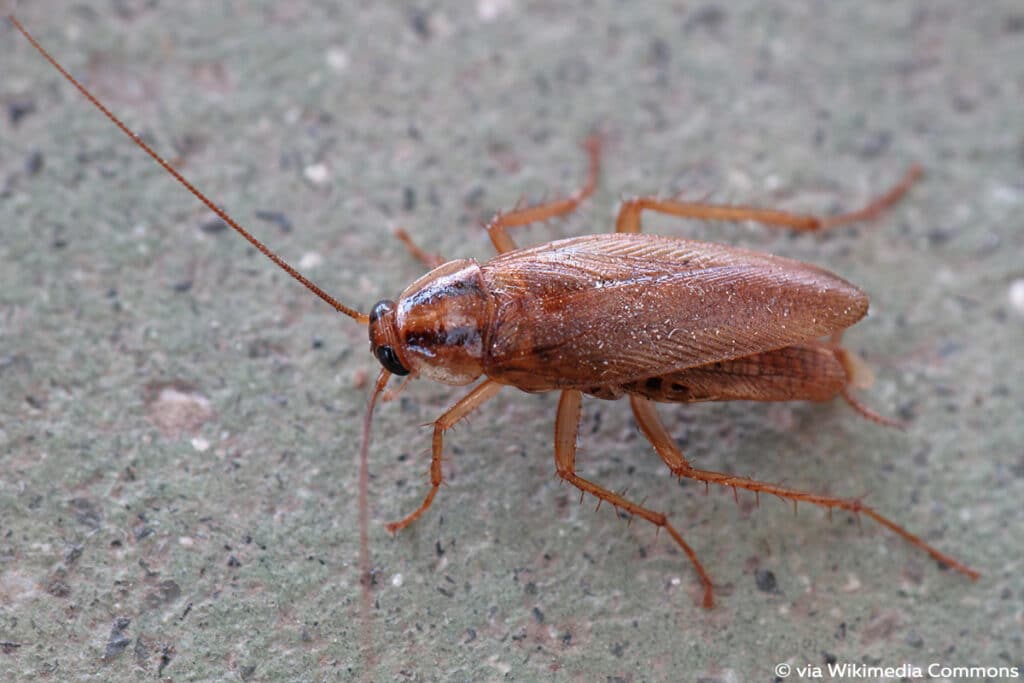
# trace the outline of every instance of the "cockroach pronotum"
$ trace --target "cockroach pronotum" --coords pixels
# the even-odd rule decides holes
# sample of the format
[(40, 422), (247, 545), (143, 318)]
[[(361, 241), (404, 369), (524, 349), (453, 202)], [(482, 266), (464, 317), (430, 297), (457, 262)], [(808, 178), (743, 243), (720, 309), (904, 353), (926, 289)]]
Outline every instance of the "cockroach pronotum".
[(869, 375), (856, 356), (840, 345), (841, 333), (867, 314), (868, 298), (860, 289), (825, 270), (793, 260), (719, 244), (641, 234), (641, 213), (648, 211), (691, 219), (754, 222), (810, 232), (874, 217), (901, 198), (922, 173), (915, 165), (896, 186), (858, 211), (826, 218), (741, 206), (727, 206), (643, 197), (623, 201), (614, 232), (559, 240), (520, 250), (507, 230), (570, 213), (596, 188), (600, 162), (600, 136), (588, 139), (589, 172), (583, 187), (571, 196), (495, 215), (485, 227), (499, 255), (482, 264), (468, 258), (443, 263), (419, 249), (404, 232), (400, 236), (413, 253), (433, 268), (392, 300), (382, 300), (367, 315), (337, 301), (267, 248), (161, 158), (64, 69), (11, 14), (8, 19), (58, 71), (119, 128), (198, 199), (273, 262), (338, 311), (369, 327), (370, 350), (382, 366), (367, 406), (361, 455), (360, 524), (363, 571), (368, 571), (366, 504), (367, 451), (374, 404), (392, 375), (427, 378), (458, 387), (485, 378), (433, 423), (430, 487), (422, 504), (404, 518), (386, 525), (392, 533), (404, 528), (428, 511), (442, 482), (443, 437), (446, 431), (508, 385), (529, 392), (560, 391), (555, 426), (555, 463), (558, 476), (580, 490), (665, 530), (688, 557), (703, 586), (703, 607), (713, 606), (713, 583), (697, 556), (666, 517), (580, 476), (575, 471), (575, 450), (583, 394), (610, 400), (627, 396), (638, 427), (675, 476), (782, 498), (870, 517), (944, 564), (975, 580), (979, 573), (935, 548), (858, 500), (821, 495), (693, 467), (672, 440), (654, 409), (657, 402), (828, 400), (840, 396), (863, 417), (884, 424), (895, 424), (861, 403), (851, 392)]

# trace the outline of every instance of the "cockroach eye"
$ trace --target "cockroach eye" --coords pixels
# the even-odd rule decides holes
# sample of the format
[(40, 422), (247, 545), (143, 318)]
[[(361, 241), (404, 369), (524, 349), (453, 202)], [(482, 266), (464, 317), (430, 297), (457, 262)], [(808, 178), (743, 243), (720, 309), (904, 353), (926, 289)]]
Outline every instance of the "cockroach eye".
[(376, 348), (375, 353), (376, 357), (383, 367), (393, 374), (401, 376), (408, 375), (410, 371), (401, 364), (393, 348), (387, 344)]

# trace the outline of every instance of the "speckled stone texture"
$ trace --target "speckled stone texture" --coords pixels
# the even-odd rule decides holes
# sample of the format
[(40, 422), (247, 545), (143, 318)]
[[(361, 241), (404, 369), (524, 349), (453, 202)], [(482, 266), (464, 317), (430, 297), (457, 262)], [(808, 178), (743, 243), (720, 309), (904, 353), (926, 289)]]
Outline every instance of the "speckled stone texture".
[(578, 460), (581, 473), (669, 515), (716, 579), (719, 604), (705, 612), (694, 573), (671, 540), (579, 497), (555, 479), (551, 437), (556, 397), (506, 391), (450, 434), (445, 487), (421, 522), (392, 540), (381, 525), (412, 510), (426, 492), (428, 423), (465, 391), (421, 382), (379, 409), (371, 457), (372, 615), (360, 619), (356, 452), (368, 388), (376, 369), (363, 329), (333, 312), (235, 237), (99, 116), (5, 24), (0, 30), (0, 677), (4, 680), (772, 680), (777, 664), (1022, 666), (1022, 573), (1024, 248), (1024, 9), (1019, 2), (590, 2), (577, 11), (524, 0), (405, 3), (225, 2), (120, 0), (70, 3), (59, 17), (48, 3), (22, 3), (22, 19), (64, 62), (204, 190), (331, 293), (362, 310), (397, 293), (424, 270), (389, 233), (399, 226), (445, 257), (489, 257), (489, 242), (478, 225), (494, 210), (575, 190), (586, 169), (580, 142), (596, 127), (608, 134), (605, 170), (596, 197), (572, 218), (517, 233), (522, 244), (610, 229), (619, 196), (653, 192), (827, 213), (857, 206), (920, 161), (928, 177), (882, 221), (817, 237), (757, 227), (646, 220), (650, 231), (726, 241), (821, 264), (863, 287), (872, 297), (871, 315), (845, 337), (878, 374), (864, 401), (909, 423), (905, 433), (867, 423), (842, 404), (662, 406), (667, 426), (696, 464), (867, 501), (985, 574), (977, 584), (945, 570), (876, 524), (777, 502), (674, 482), (633, 425), (625, 403), (586, 401)]

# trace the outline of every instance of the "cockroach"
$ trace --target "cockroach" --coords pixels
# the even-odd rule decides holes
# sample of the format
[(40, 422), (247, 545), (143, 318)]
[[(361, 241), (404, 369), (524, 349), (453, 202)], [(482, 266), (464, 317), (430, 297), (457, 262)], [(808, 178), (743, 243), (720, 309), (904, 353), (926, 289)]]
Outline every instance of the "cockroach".
[(518, 248), (508, 230), (568, 214), (595, 191), (600, 165), (601, 137), (588, 138), (589, 172), (581, 190), (564, 198), (496, 214), (485, 227), (498, 255), (483, 264), (469, 258), (445, 262), (420, 250), (404, 232), (398, 236), (432, 269), (392, 300), (381, 300), (367, 315), (334, 299), (265, 246), (159, 156), (62, 67), (11, 14), (10, 21), (54, 67), (96, 107), (182, 185), (264, 255), (339, 312), (368, 327), (370, 350), (382, 367), (368, 402), (361, 455), (360, 522), (363, 570), (368, 577), (366, 511), (367, 454), (373, 407), (392, 375), (424, 378), (459, 387), (484, 379), (433, 422), (430, 488), (421, 504), (404, 518), (385, 525), (393, 533), (410, 525), (429, 509), (442, 483), (443, 434), (507, 386), (530, 392), (560, 391), (554, 438), (556, 474), (579, 490), (666, 531), (688, 557), (703, 586), (703, 607), (713, 607), (713, 582), (694, 551), (665, 516), (576, 474), (575, 451), (583, 395), (610, 400), (626, 396), (640, 430), (675, 476), (748, 491), (867, 516), (973, 581), (981, 575), (858, 500), (820, 495), (752, 479), (694, 468), (675, 444), (656, 413), (655, 404), (718, 401), (826, 401), (840, 396), (863, 417), (884, 424), (895, 424), (860, 402), (852, 393), (868, 375), (857, 357), (841, 345), (841, 333), (866, 315), (869, 299), (860, 289), (828, 271), (798, 261), (721, 244), (641, 234), (641, 215), (646, 211), (689, 219), (752, 222), (810, 232), (874, 218), (902, 197), (923, 172), (915, 165), (896, 186), (858, 211), (824, 218), (745, 206), (728, 206), (643, 196), (622, 202), (614, 232), (563, 239), (528, 248)]

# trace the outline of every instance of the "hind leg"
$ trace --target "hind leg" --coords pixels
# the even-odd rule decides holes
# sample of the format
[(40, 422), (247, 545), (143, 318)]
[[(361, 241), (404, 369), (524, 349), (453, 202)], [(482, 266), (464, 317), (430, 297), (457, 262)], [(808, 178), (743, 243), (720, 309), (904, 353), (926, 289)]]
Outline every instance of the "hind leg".
[(750, 490), (759, 495), (762, 491), (794, 502), (794, 509), (798, 502), (810, 503), (830, 510), (837, 508), (868, 516), (927, 553), (940, 563), (956, 570), (973, 580), (979, 579), (980, 574), (966, 565), (939, 551), (920, 538), (856, 499), (846, 499), (809, 493), (746, 478), (693, 468), (676, 446), (662, 424), (651, 401), (637, 396), (630, 396), (631, 407), (641, 430), (675, 476), (688, 478), (732, 488)]
[(641, 231), (641, 213), (645, 210), (691, 219), (725, 221), (750, 221), (802, 231), (818, 231), (853, 222), (872, 220), (902, 198), (910, 188), (923, 174), (923, 169), (916, 165), (911, 167), (902, 179), (888, 191), (858, 210), (836, 216), (821, 218), (814, 216), (746, 206), (730, 206), (672, 200), (664, 200), (653, 197), (639, 197), (624, 201), (618, 214), (616, 232), (637, 233)]
[(606, 501), (615, 507), (625, 510), (631, 514), (645, 519), (659, 528), (663, 528), (673, 538), (690, 560), (704, 587), (703, 606), (710, 609), (713, 605), (713, 587), (709, 576), (692, 549), (678, 532), (668, 521), (664, 514), (655, 512), (630, 501), (621, 496), (577, 475), (575, 471), (575, 461), (576, 445), (581, 408), (582, 393), (577, 390), (566, 390), (561, 393), (556, 420), (555, 433), (555, 457), (558, 476), (576, 487), (583, 493), (590, 493), (602, 501)]

